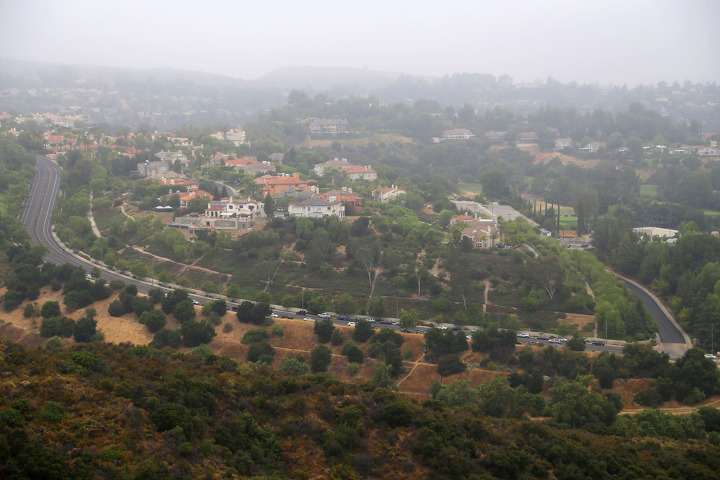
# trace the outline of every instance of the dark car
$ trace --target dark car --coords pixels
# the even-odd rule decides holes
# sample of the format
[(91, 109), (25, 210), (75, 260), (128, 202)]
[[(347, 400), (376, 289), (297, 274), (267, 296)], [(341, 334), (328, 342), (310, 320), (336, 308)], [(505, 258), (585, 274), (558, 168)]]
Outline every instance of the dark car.
[(339, 320), (348, 320), (348, 316), (344, 315), (341, 315), (336, 318)]
[(539, 336), (538, 335), (537, 340), (548, 341), (549, 339), (549, 337), (547, 336)]
[(387, 320), (383, 320), (380, 322), (381, 324), (392, 325), (392, 322), (393, 321), (385, 319)]
[(594, 341), (590, 343), (592, 344), (590, 345), (597, 346), (604, 346), (606, 345), (604, 341)]
[(305, 315), (308, 313), (304, 310), (300, 310), (296, 312), (296, 315)]

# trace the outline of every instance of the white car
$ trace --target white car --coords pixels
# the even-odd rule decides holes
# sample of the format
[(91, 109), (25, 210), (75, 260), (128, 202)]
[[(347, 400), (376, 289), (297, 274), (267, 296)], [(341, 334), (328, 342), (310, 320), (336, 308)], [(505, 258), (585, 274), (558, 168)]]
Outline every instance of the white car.
[(320, 318), (330, 319), (331, 317), (331, 315), (327, 313), (321, 313), (317, 315)]
[(438, 328), (442, 330), (446, 330), (449, 328), (446, 326), (442, 325), (438, 327)]
[(530, 338), (530, 337), (529, 333), (525, 332), (520, 332), (522, 333), (518, 333), (517, 336), (519, 338)]
[(704, 357), (707, 358), (715, 359), (717, 357), (713, 354), (711, 353), (708, 353), (704, 354)]
[(352, 321), (351, 321), (347, 323), (347, 326), (355, 327), (356, 325), (356, 323)]
[(369, 323), (376, 323), (376, 319), (372, 317), (370, 317), (366, 319)]
[(274, 313), (273, 313), (269, 316), (273, 318), (278, 318), (279, 316), (278, 314)]
[(313, 318), (309, 317), (304, 317), (303, 320), (305, 321), (314, 322), (315, 320)]

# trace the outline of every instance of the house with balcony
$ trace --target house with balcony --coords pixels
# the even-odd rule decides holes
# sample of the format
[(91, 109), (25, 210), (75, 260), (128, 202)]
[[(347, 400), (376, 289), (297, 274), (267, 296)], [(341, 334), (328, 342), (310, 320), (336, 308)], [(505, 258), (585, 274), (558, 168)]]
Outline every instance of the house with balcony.
[(326, 200), (318, 198), (313, 198), (301, 201), (291, 202), (288, 207), (288, 214), (292, 217), (315, 218), (321, 218), (327, 216), (336, 216), (340, 218), (344, 218), (344, 204), (333, 197), (329, 198), (331, 199)]
[(349, 130), (349, 123), (343, 119), (324, 119), (314, 118), (310, 120), (309, 131), (309, 135), (318, 134), (328, 134), (347, 133)]
[(475, 248), (489, 248), (495, 245), (500, 234), (497, 221), (493, 219), (474, 219), (469, 221), (463, 220), (468, 226), (462, 231), (462, 236), (467, 237), (471, 240)]
[(264, 207), (264, 203), (250, 198), (244, 199), (238, 199), (222, 198), (221, 200), (208, 202), (208, 205), (205, 211), (205, 216), (213, 218), (241, 218), (245, 220), (251, 220), (265, 217)]
[(356, 213), (363, 209), (363, 198), (352, 193), (352, 189), (344, 187), (340, 190), (331, 190), (331, 191), (313, 196), (313, 198), (317, 198), (328, 201), (334, 199), (346, 205), (351, 212)]

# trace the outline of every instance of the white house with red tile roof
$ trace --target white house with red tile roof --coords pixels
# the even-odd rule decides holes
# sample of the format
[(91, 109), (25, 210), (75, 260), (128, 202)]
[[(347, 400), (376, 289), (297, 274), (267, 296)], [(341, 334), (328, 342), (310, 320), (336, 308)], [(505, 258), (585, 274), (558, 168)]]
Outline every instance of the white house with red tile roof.
[(205, 216), (217, 218), (243, 218), (247, 220), (265, 217), (264, 207), (264, 203), (249, 198), (245, 199), (237, 199), (223, 198), (218, 201), (210, 201), (205, 212)]
[(319, 198), (328, 201), (339, 201), (348, 205), (349, 209), (354, 212), (361, 210), (363, 206), (363, 198), (352, 193), (352, 189), (347, 189), (344, 186), (342, 190), (332, 190), (312, 197), (315, 198)]
[(401, 189), (394, 185), (390, 187), (386, 188), (382, 188), (376, 191), (377, 199), (382, 202), (386, 202), (397, 197), (398, 195), (407, 193), (405, 190)]
[(341, 171), (347, 174), (348, 179), (353, 180), (373, 181), (377, 179), (377, 172), (370, 167), (369, 165), (365, 166), (358, 166), (343, 168)]
[(211, 193), (202, 190), (196, 189), (192, 189), (180, 195), (180, 208), (187, 208), (189, 202), (194, 199), (198, 197), (206, 197), (212, 200), (213, 196)]
[(288, 209), (288, 213), (291, 217), (320, 218), (327, 216), (336, 216), (340, 218), (344, 218), (344, 205), (339, 200), (325, 200), (318, 198), (311, 199), (290, 203)]
[(335, 158), (334, 159), (323, 163), (316, 164), (314, 167), (314, 171), (318, 176), (322, 176), (324, 174), (324, 170), (333, 168), (336, 169), (341, 169), (348, 168), (354, 166), (345, 158), (341, 159)]
[(299, 177), (299, 173), (294, 173), (290, 175), (283, 174), (279, 176), (265, 175), (254, 180), (254, 183), (258, 185), (262, 185), (262, 194), (264, 198), (268, 194), (273, 196), (289, 188), (292, 188), (297, 191), (309, 190), (317, 194), (317, 181), (311, 179), (309, 180), (303, 180)]

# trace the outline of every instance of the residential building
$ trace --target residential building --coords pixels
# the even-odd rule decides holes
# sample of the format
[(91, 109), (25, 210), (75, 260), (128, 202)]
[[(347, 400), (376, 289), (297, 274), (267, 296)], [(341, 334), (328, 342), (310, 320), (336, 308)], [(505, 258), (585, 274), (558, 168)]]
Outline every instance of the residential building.
[(155, 154), (155, 157), (166, 162), (175, 163), (176, 160), (180, 160), (181, 164), (185, 167), (187, 167), (189, 162), (187, 157), (180, 149), (176, 152), (169, 152), (161, 151)]
[(310, 135), (317, 134), (324, 134), (347, 133), (349, 129), (349, 123), (343, 119), (321, 119), (315, 118), (310, 120), (309, 131)]
[(459, 128), (457, 129), (445, 130), (442, 135), (441, 140), (445, 141), (446, 140), (464, 140), (472, 138), (475, 136), (472, 132), (466, 129)]
[(344, 159), (333, 158), (335, 159), (322, 163), (316, 164), (314, 167), (314, 172), (319, 176), (323, 176), (325, 169), (338, 169), (338, 170), (355, 166), (343, 158)]
[(236, 165), (235, 167), (236, 171), (248, 173), (253, 175), (262, 174), (270, 174), (276, 172), (276, 167), (270, 163), (264, 162), (261, 163), (253, 163), (242, 165)]
[(536, 133), (537, 132), (526, 132), (518, 134), (518, 143), (523, 144), (528, 144), (537, 143), (538, 141), (538, 137)]
[(328, 201), (335, 200), (339, 201), (348, 206), (348, 208), (351, 212), (355, 213), (361, 210), (363, 206), (363, 198), (352, 193), (352, 189), (343, 186), (342, 190), (334, 190), (314, 196), (313, 198), (317, 198)]
[(298, 173), (294, 173), (291, 175), (284, 174), (279, 176), (265, 175), (254, 180), (255, 183), (259, 185), (263, 185), (262, 194), (264, 198), (268, 194), (274, 196), (286, 189), (291, 188), (297, 191), (304, 190), (309, 190), (317, 194), (317, 181), (313, 180), (301, 180)]
[(382, 202), (386, 202), (397, 197), (398, 195), (408, 193), (404, 190), (399, 188), (395, 185), (390, 186), (392, 187), (386, 188), (382, 188), (376, 191), (375, 195), (378, 200)]
[(344, 168), (341, 171), (347, 174), (348, 179), (352, 180), (373, 181), (377, 179), (377, 172), (370, 167), (369, 165), (365, 166), (359, 166), (355, 165), (350, 167)]
[(146, 177), (158, 177), (167, 174), (170, 170), (167, 162), (163, 161), (156, 161), (150, 162), (149, 160), (145, 160), (147, 161), (138, 163), (136, 169), (139, 175)]
[(291, 217), (320, 218), (327, 216), (336, 216), (340, 218), (344, 218), (344, 206), (340, 201), (331, 199), (325, 200), (318, 198), (314, 198), (306, 200), (289, 203), (288, 213)]
[(507, 132), (505, 131), (491, 131), (486, 134), (486, 135), (488, 142), (493, 143), (504, 143)]
[(188, 189), (188, 191), (180, 194), (179, 198), (180, 200), (180, 208), (187, 208), (190, 201), (196, 198), (201, 197), (206, 197), (211, 200), (214, 197), (211, 193), (195, 188), (192, 189)]
[(496, 219), (474, 219), (472, 220), (462, 220), (469, 226), (462, 230), (462, 236), (467, 237), (472, 241), (474, 247), (479, 248), (488, 248), (494, 246), (500, 234)]
[(256, 219), (265, 217), (264, 207), (264, 203), (249, 198), (245, 199), (237, 199), (223, 198), (218, 201), (210, 201), (205, 212), (205, 217), (224, 218), (241, 218), (247, 220)]
[(244, 131), (240, 129), (235, 129), (225, 133), (225, 140), (233, 143), (236, 147), (242, 145), (246, 144), (246, 135)]

